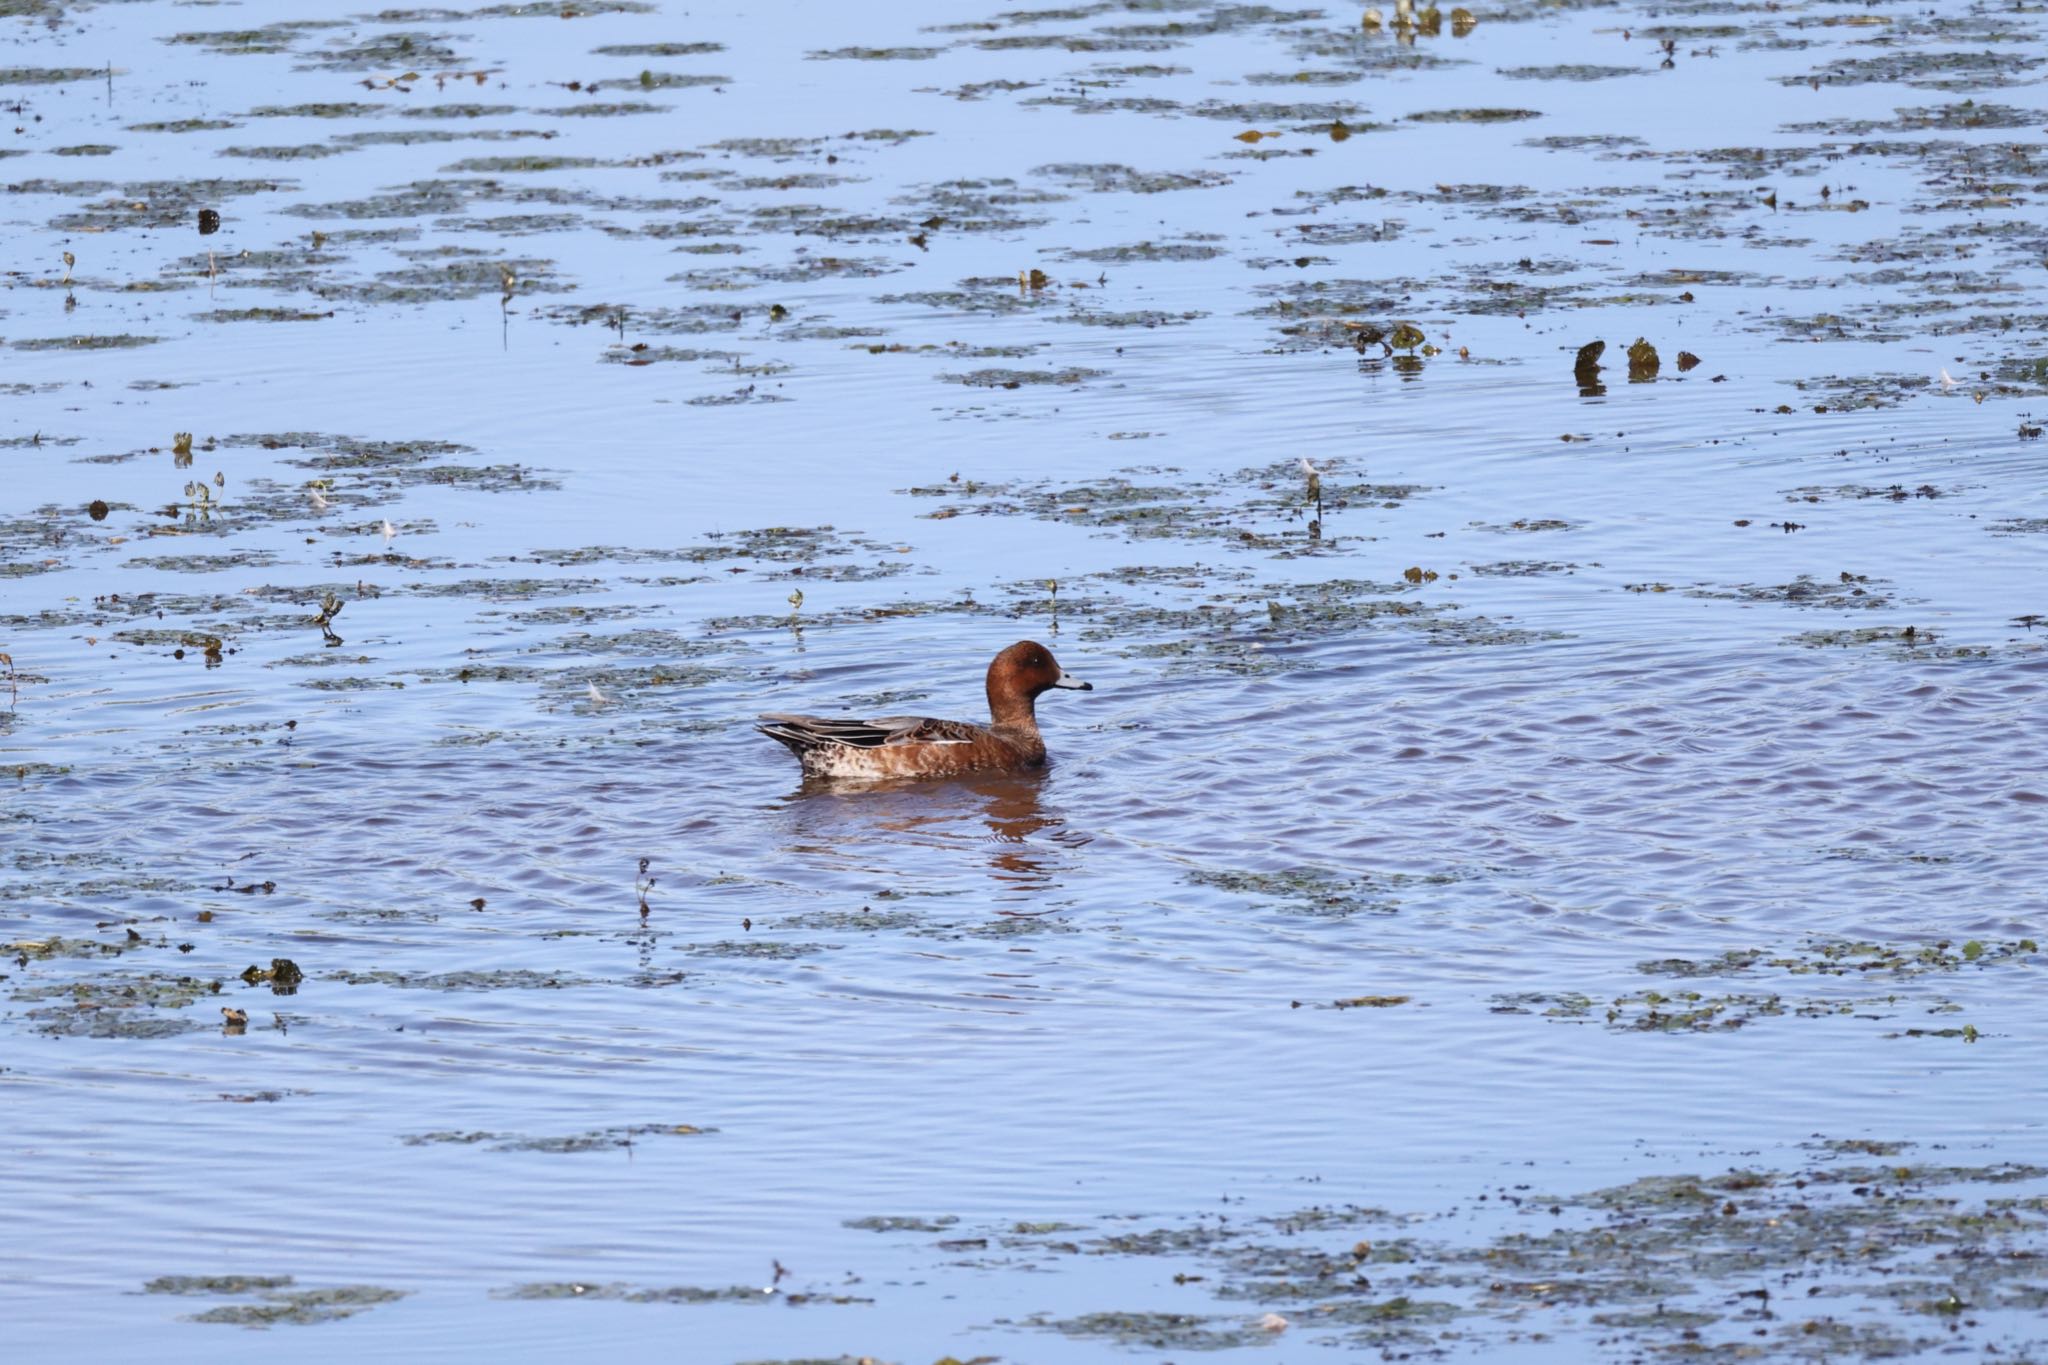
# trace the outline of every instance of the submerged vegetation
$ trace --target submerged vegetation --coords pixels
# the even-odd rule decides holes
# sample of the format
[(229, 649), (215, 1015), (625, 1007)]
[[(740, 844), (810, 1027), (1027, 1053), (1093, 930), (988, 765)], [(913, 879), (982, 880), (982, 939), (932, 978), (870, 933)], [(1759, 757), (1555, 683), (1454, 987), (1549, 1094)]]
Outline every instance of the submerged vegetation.
[[(2038, 471), (2048, 384), (2040, 6), (1641, 5), (1333, 8), (1142, 0), (1054, 8), (728, 15), (636, 0), (398, 7), (266, 24), (191, 6), (26, 0), (7, 69), (0, 539), (0, 1078), (17, 1156), (14, 1349), (31, 1359), (169, 1331), (238, 1357), (310, 1328), (486, 1342), (510, 1319), (607, 1346), (677, 1328), (715, 1356), (956, 1361), (1110, 1355), (1764, 1361), (2039, 1359), (2048, 1189), (2030, 1078), (2042, 1029), (2038, 724), (2048, 643)], [(1042, 640), (1098, 691), (1041, 704), (1051, 768), (979, 783), (794, 787), (750, 718), (790, 708), (980, 718), (989, 644)]]

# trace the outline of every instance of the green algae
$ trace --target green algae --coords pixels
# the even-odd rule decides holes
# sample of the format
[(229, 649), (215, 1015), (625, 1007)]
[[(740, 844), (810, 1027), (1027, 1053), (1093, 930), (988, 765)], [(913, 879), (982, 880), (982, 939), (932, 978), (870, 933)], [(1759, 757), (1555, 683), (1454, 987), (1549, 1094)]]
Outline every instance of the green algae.
[(1389, 885), (1372, 878), (1349, 876), (1323, 869), (1298, 868), (1283, 871), (1258, 873), (1221, 870), (1195, 870), (1184, 875), (1187, 882), (1280, 905), (1293, 913), (1320, 919), (1342, 919), (1358, 914), (1392, 914), (1400, 909), (1400, 900), (1387, 894)]
[(1198, 1221), (1072, 1243), (1035, 1242), (1036, 1253), (1168, 1257), (1205, 1273), (1174, 1275), (1176, 1284), (1213, 1283), (1217, 1300), (1276, 1307), (1286, 1316), (1251, 1320), (1195, 1311), (1033, 1316), (1022, 1324), (1165, 1350), (1236, 1346), (1321, 1329), (1320, 1340), (1385, 1351), (1439, 1353), (1453, 1343), (1477, 1351), (1521, 1340), (1530, 1313), (1541, 1308), (1545, 1335), (1595, 1326), (1609, 1345), (1688, 1358), (1813, 1360), (1891, 1356), (1933, 1344), (1905, 1323), (1846, 1323), (1841, 1318), (1894, 1303), (1935, 1318), (1955, 1316), (1963, 1304), (2033, 1306), (2027, 1243), (2048, 1231), (2039, 1196), (1999, 1197), (1998, 1186), (2041, 1183), (2048, 1170), (2026, 1165), (1963, 1167), (1894, 1162), (1878, 1168), (1844, 1163), (1858, 1154), (1900, 1155), (1901, 1144), (1833, 1140), (1809, 1143), (1819, 1161), (1791, 1171), (1745, 1166), (1714, 1175), (1661, 1174), (1575, 1196), (1538, 1194), (1525, 1185), (1479, 1192), (1474, 1211), (1496, 1208), (1474, 1235), (1427, 1238), (1381, 1234), (1411, 1224), (1379, 1210), (1321, 1206), (1270, 1219)]
[[(526, 1283), (494, 1292), (493, 1298), (513, 1300), (546, 1301), (585, 1299), (643, 1304), (693, 1305), (750, 1303), (802, 1307), (808, 1305), (853, 1305), (874, 1303), (872, 1298), (850, 1294), (750, 1286), (707, 1287), (687, 1285), (639, 1288), (617, 1283), (597, 1284), (571, 1281)], [(828, 1365), (824, 1362), (791, 1362), (783, 1365)], [(848, 1365), (855, 1365), (853, 1357), (840, 1357)]]
[(593, 55), (608, 56), (643, 56), (668, 57), (711, 54), (727, 50), (724, 44), (711, 41), (667, 42), (605, 45), (592, 49)]
[(871, 1215), (842, 1221), (842, 1226), (857, 1230), (880, 1232), (903, 1232), (938, 1233), (956, 1227), (960, 1220), (956, 1215), (945, 1215), (934, 1218), (902, 1215)]
[(0, 67), (0, 85), (54, 85), (86, 80), (108, 80), (113, 73), (110, 67), (84, 68)]
[(1532, 80), (1599, 81), (1650, 73), (1651, 68), (1575, 63), (1541, 66), (1529, 66), (1501, 69), (1496, 73), (1505, 79)]
[(179, 1274), (157, 1277), (144, 1285), (143, 1292), (147, 1294), (234, 1296), (260, 1291), (288, 1288), (295, 1282), (293, 1276), (233, 1275), (212, 1276)]
[(796, 943), (759, 939), (753, 940), (729, 940), (691, 945), (682, 951), (691, 956), (770, 961), (792, 961), (834, 950), (838, 946), (818, 943)]
[(1229, 255), (1225, 248), (1198, 241), (1154, 242), (1147, 241), (1125, 246), (1067, 250), (1061, 254), (1061, 259), (1106, 264), (1128, 264), (1158, 262), (1186, 263), (1213, 260)]
[(226, 119), (188, 118), (176, 120), (149, 122), (127, 125), (127, 130), (133, 132), (185, 133), (233, 129), (242, 125), (232, 120)]
[(341, 1321), (408, 1296), (409, 1292), (364, 1284), (339, 1287), (264, 1293), (260, 1302), (221, 1306), (193, 1315), (185, 1320), (197, 1323), (260, 1328), (279, 1326), (311, 1326)]
[(1515, 122), (1542, 117), (1541, 112), (1527, 109), (1486, 107), (1482, 108), (1438, 110), (1424, 111), (1408, 115), (1406, 121), (1421, 123), (1468, 123), (1485, 124)]
[(945, 49), (929, 47), (902, 46), (885, 48), (865, 47), (847, 47), (806, 53), (808, 60), (907, 61), (929, 60), (942, 54)]
[(164, 339), (158, 336), (117, 333), (116, 334), (24, 339), (11, 342), (14, 349), (33, 352), (50, 351), (89, 351), (134, 349), (159, 343)]
[(1185, 173), (1146, 172), (1122, 164), (1059, 163), (1036, 167), (1033, 173), (1072, 188), (1095, 193), (1121, 193), (1154, 194), (1216, 187), (1230, 183), (1232, 176), (1222, 172), (1200, 171)]
[(586, 88), (594, 90), (605, 89), (637, 89), (646, 90), (720, 87), (732, 84), (731, 77), (709, 74), (662, 72), (643, 70), (636, 77), (611, 79), (596, 82)]
[(595, 102), (586, 104), (539, 109), (532, 112), (547, 116), (567, 118), (599, 118), (640, 116), (667, 112), (667, 106), (637, 101)]
[(438, 1131), (407, 1135), (401, 1139), (406, 1146), (484, 1146), (496, 1151), (568, 1154), (627, 1149), (650, 1137), (694, 1137), (719, 1131), (690, 1124), (655, 1123), (615, 1127), (562, 1136), (537, 1136), (509, 1133), (473, 1131)]
[(570, 973), (549, 973), (525, 969), (467, 970), (431, 973), (379, 969), (375, 970), (341, 970), (329, 974), (328, 978), (349, 985), (380, 985), (398, 989), (452, 992), (514, 990), (549, 990), (568, 989), (588, 984), (584, 978)]
[(1105, 375), (1104, 371), (1077, 366), (1054, 370), (1022, 370), (1002, 368), (986, 368), (963, 373), (941, 373), (935, 376), (939, 380), (969, 387), (1009, 389), (1013, 390), (1027, 386), (1077, 387)]
[(13, 991), (11, 999), (33, 1006), (22, 1012), (31, 1029), (48, 1036), (132, 1040), (161, 1039), (210, 1027), (216, 1023), (179, 1014), (199, 1001), (218, 996), (223, 984), (217, 979), (155, 972), (138, 974), (112, 973), (69, 982), (25, 986)]

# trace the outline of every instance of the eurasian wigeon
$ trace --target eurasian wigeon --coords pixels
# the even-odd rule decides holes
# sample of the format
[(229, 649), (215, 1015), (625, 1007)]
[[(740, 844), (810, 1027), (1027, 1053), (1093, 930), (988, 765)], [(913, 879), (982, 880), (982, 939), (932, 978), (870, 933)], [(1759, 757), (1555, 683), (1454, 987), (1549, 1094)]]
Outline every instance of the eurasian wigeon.
[(976, 770), (1024, 770), (1044, 765), (1047, 754), (1035, 717), (1035, 699), (1049, 689), (1093, 690), (1091, 685), (1064, 672), (1044, 645), (1022, 640), (999, 653), (989, 667), (985, 684), (992, 722), (986, 726), (966, 722), (918, 717), (892, 717), (870, 720), (838, 719), (775, 713), (763, 715), (758, 729), (794, 751), (807, 775), (862, 778), (943, 777)]

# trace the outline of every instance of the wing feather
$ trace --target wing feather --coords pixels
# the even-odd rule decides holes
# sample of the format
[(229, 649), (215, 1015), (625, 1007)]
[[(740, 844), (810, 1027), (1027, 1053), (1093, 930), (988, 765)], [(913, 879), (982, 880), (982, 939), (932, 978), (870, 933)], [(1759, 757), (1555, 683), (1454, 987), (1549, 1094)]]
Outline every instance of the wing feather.
[(864, 749), (924, 743), (952, 745), (974, 743), (986, 733), (981, 727), (961, 722), (922, 717), (891, 717), (869, 720), (819, 717), (784, 713), (767, 713), (760, 716), (759, 730), (798, 751), (839, 745)]

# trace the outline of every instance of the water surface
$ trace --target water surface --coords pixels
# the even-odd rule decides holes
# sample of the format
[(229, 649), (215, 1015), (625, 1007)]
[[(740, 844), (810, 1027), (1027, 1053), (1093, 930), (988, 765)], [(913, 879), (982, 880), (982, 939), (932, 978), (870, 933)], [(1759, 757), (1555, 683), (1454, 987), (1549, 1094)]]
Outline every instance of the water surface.
[[(824, 1359), (1639, 1358), (1850, 1359), (2038, 1349), (2044, 1204), (2041, 713), (2048, 686), (2040, 421), (2048, 337), (2040, 14), (2004, 7), (1516, 5), (1369, 29), (1355, 10), (1133, 2), (1031, 12), (945, 6), (684, 8), (604, 3), (320, 14), (284, 5), (29, 5), (5, 36), (0, 411), (0, 773), (5, 1307), (23, 1359), (558, 1357)], [(988, 657), (1033, 637), (1097, 690), (1045, 699), (1046, 773), (864, 789), (813, 785), (748, 723), (761, 710), (976, 716)]]

